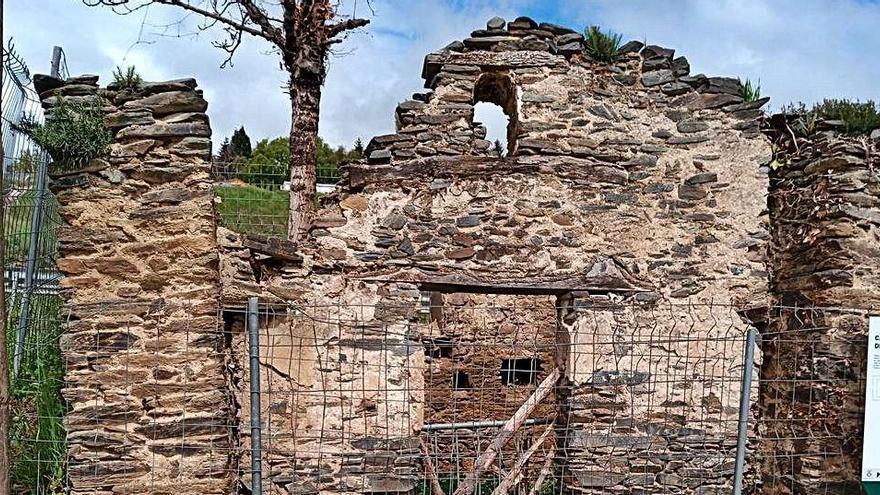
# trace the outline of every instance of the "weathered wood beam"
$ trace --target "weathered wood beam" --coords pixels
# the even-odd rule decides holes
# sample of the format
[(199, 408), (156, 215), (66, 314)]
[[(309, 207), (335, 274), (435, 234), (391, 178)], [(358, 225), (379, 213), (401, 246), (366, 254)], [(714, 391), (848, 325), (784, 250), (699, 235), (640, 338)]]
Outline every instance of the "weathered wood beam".
[(423, 464), (425, 468), (425, 473), (431, 485), (433, 495), (446, 495), (441, 485), (440, 485), (428, 447), (424, 440), (420, 436), (419, 441), (423, 457)]
[(552, 456), (548, 456), (533, 486), (529, 491), (528, 495), (537, 495), (540, 489), (546, 478), (552, 470), (554, 457)]
[(295, 262), (299, 263), (303, 261), (303, 257), (299, 254), (295, 243), (288, 240), (272, 237), (250, 234), (244, 234), (241, 239), (243, 246), (254, 252), (262, 254), (279, 260)]
[(546, 440), (550, 433), (554, 431), (555, 424), (551, 423), (545, 429), (539, 438), (519, 457), (511, 470), (507, 474), (498, 486), (493, 490), (492, 495), (507, 495), (510, 489), (516, 485), (526, 464), (539, 448)]
[(501, 450), (521, 427), (528, 417), (534, 411), (538, 404), (544, 400), (554, 388), (561, 375), (560, 368), (555, 368), (538, 386), (532, 394), (498, 432), (490, 444), (475, 461), (473, 471), (468, 474), (463, 482), (458, 486), (453, 495), (471, 495), (475, 488), (477, 480), (492, 464)]

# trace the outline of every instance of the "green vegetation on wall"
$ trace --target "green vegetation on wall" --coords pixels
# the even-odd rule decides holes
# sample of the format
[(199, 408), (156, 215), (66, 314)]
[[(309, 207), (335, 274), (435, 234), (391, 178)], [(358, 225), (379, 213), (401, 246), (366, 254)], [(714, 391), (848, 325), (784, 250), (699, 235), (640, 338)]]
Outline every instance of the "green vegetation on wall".
[(599, 61), (611, 63), (615, 61), (619, 56), (619, 51), (622, 39), (622, 35), (612, 32), (602, 32), (598, 26), (591, 26), (585, 31), (586, 43), (586, 51), (592, 58)]
[(137, 92), (142, 88), (143, 82), (142, 77), (137, 72), (135, 66), (129, 66), (124, 70), (120, 67), (118, 65), (113, 73), (113, 85), (119, 90), (127, 90), (133, 92)]
[(51, 156), (54, 168), (73, 169), (84, 166), (94, 159), (103, 155), (111, 143), (112, 135), (105, 124), (102, 109), (95, 101), (72, 100), (56, 97), (58, 101), (42, 124), (31, 116), (22, 120), (19, 128)]
[(849, 135), (855, 135), (868, 134), (875, 130), (880, 129), (880, 110), (875, 102), (871, 100), (863, 102), (857, 100), (841, 99), (827, 99), (808, 108), (804, 103), (791, 104), (781, 109), (785, 113), (798, 116), (794, 123), (795, 131), (802, 135), (809, 135), (814, 131), (819, 121), (829, 121), (838, 123), (842, 132)]

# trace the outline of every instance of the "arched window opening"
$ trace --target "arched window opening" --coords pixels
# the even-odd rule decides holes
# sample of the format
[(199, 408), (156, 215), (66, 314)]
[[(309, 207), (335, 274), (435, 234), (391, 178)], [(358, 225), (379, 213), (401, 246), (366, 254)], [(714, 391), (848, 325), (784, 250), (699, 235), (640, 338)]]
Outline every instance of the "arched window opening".
[(475, 121), (480, 123), (486, 127), (487, 133), (486, 139), (493, 143), (497, 140), (501, 143), (501, 148), (508, 154), (514, 154), (516, 150), (516, 141), (518, 126), (518, 114), (517, 89), (509, 75), (502, 73), (488, 73), (480, 76), (475, 85), (474, 93)]

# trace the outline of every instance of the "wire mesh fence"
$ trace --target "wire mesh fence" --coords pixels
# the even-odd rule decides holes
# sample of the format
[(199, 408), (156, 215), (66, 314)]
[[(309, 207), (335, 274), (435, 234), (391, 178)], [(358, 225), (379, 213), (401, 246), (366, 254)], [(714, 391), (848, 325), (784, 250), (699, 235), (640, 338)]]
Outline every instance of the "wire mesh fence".
[[(288, 215), (290, 204), (290, 190), (289, 163), (281, 159), (271, 161), (262, 156), (249, 161), (244, 159), (237, 161), (213, 161), (212, 172), (215, 182), (214, 192), (218, 200), (217, 206), (218, 220), (222, 226), (240, 233), (288, 238)], [(339, 168), (334, 164), (319, 165), (316, 171), (317, 184), (316, 201), (333, 190), (340, 177)]]
[[(62, 362), (65, 370), (67, 407), (52, 412), (29, 405), (23, 416), (65, 426), (54, 439), (15, 429), (15, 445), (35, 443), (56, 448), (63, 462), (56, 464), (34, 454), (28, 462), (63, 473), (55, 485), (72, 493), (93, 493), (109, 486), (132, 493), (158, 493), (174, 489), (188, 493), (253, 492), (255, 472), (265, 493), (557, 494), (588, 493), (731, 494), (733, 490), (738, 449), (745, 453), (744, 493), (843, 493), (858, 480), (857, 455), (861, 416), (866, 313), (848, 309), (773, 308), (758, 320), (726, 305), (649, 305), (590, 299), (427, 293), (410, 304), (340, 303), (258, 307), (255, 346), (249, 347), (246, 308), (227, 308), (212, 316), (209, 308), (147, 301), (79, 306), (65, 309)], [(746, 391), (747, 442), (738, 443), (748, 330), (754, 323), (761, 331), (755, 354), (754, 382)], [(255, 445), (253, 423), (262, 439)], [(253, 471), (254, 454), (262, 466)]]
[[(648, 307), (589, 303), (572, 310), (545, 298), (488, 301), (483, 297), (454, 295), (440, 306), (425, 307), (408, 323), (378, 324), (372, 316), (388, 307), (333, 305), (279, 311), (265, 308), (260, 316), (261, 467), (264, 493), (289, 493), (293, 484), (305, 491), (444, 493), (516, 493), (733, 493), (748, 323), (729, 305)], [(816, 349), (816, 330), (837, 339), (837, 332), (859, 330), (838, 342), (864, 349), (865, 314), (856, 328), (805, 327), (781, 331), (766, 329), (756, 355), (755, 381), (747, 392), (747, 441), (739, 446), (746, 455), (744, 493), (847, 493), (840, 486), (858, 487), (858, 467), (841, 471), (824, 467), (856, 464), (861, 363), (839, 377), (817, 372), (825, 363), (802, 349)], [(242, 370), (246, 370), (245, 315), (236, 314), (230, 327), (232, 347)], [(842, 418), (821, 391), (845, 388), (850, 418)], [(239, 473), (248, 484), (249, 436), (242, 425)], [(503, 443), (497, 442), (529, 401), (536, 403)], [(553, 390), (536, 400), (536, 390), (551, 376)], [(805, 360), (779, 369), (774, 367), (788, 359)], [(780, 403), (790, 410), (805, 410), (798, 414), (781, 413)], [(557, 379), (552, 374), (560, 365), (565, 369)], [(832, 310), (826, 314), (847, 314), (848, 310)]]
[[(56, 229), (60, 224), (57, 201), (47, 188), (48, 156), (16, 126), (26, 117), (42, 122), (43, 113), (27, 66), (9, 42), (3, 53), (3, 110), (2, 114), (4, 187), (3, 192), (5, 250), (3, 254), (7, 315), (5, 329), (10, 347), (12, 379), (12, 399), (10, 424), (11, 478), (15, 489), (23, 493), (49, 493), (64, 485), (63, 463), (66, 456), (65, 433), (62, 423), (66, 408), (59, 392), (63, 383), (63, 367), (59, 341), (61, 333), (60, 315), (61, 303), (58, 293), (59, 275), (55, 266), (58, 247)], [(60, 76), (67, 72), (61, 49), (56, 48), (55, 69)]]

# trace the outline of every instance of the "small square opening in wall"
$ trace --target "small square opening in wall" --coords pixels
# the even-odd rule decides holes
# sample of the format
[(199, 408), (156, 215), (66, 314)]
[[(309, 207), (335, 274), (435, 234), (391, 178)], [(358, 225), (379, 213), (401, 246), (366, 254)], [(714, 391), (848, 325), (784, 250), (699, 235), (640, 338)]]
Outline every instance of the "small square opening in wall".
[(425, 355), (432, 358), (452, 358), (453, 344), (451, 340), (446, 338), (433, 338), (425, 341)]
[(469, 375), (465, 372), (461, 371), (457, 371), (453, 374), (452, 381), (452, 385), (453, 389), (458, 390), (469, 389), (473, 388), (470, 382)]
[(502, 360), (500, 376), (503, 384), (510, 386), (516, 386), (532, 384), (536, 382), (537, 375), (542, 371), (541, 361), (536, 358), (512, 358)]

